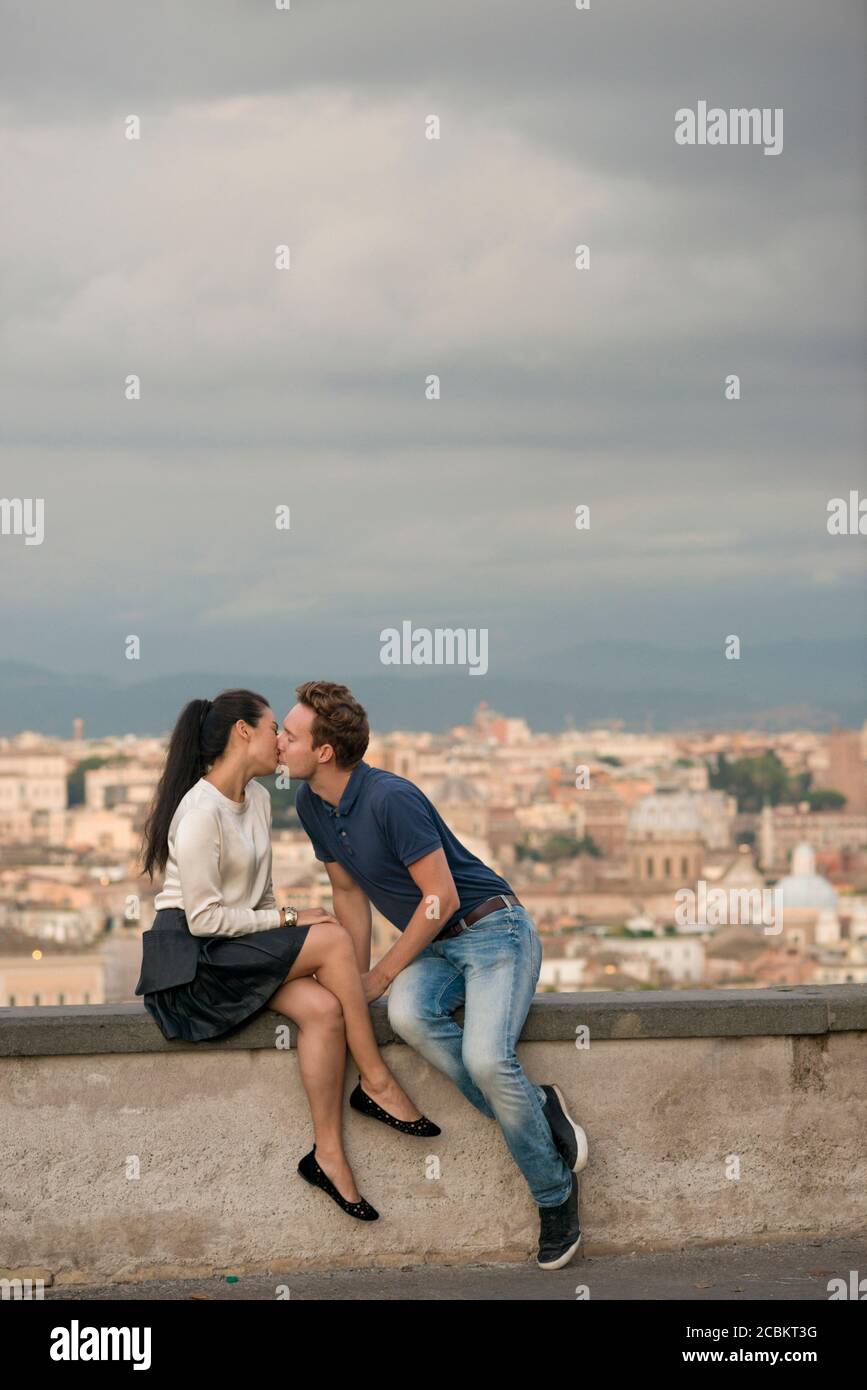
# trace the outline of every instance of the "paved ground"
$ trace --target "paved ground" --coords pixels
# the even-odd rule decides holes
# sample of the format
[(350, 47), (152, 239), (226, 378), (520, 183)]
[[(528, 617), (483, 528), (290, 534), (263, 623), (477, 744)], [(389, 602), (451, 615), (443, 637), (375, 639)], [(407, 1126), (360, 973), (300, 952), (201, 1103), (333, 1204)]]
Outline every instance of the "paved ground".
[(764, 1300), (772, 1302), (829, 1300), (828, 1279), (837, 1276), (849, 1281), (851, 1270), (867, 1278), (867, 1231), (863, 1236), (775, 1246), (736, 1246), (711, 1249), (576, 1259), (562, 1271), (543, 1272), (533, 1262), (454, 1266), (418, 1265), (392, 1269), (353, 1269), (239, 1277), (237, 1284), (226, 1284), (224, 1275), (207, 1278), (45, 1290), (45, 1299), (84, 1300), (273, 1300), (279, 1287), (287, 1288), (292, 1300), (455, 1300), (488, 1301), (575, 1300), (577, 1286), (586, 1286), (593, 1300), (662, 1300), (671, 1301)]

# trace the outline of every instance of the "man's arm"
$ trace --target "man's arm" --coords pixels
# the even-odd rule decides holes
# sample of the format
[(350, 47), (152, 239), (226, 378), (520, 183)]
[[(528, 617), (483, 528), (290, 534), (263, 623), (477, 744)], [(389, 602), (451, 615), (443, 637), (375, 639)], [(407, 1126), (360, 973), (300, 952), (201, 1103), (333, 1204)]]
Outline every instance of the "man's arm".
[(325, 865), (332, 887), (334, 915), (352, 937), (360, 972), (365, 975), (370, 969), (371, 940), (372, 920), (370, 902), (363, 890), (337, 861), (326, 861)]
[(444, 850), (439, 848), (406, 866), (422, 895), (420, 902), (404, 931), (370, 973), (381, 986), (381, 993), (401, 971), (427, 946), (458, 908), (460, 901)]

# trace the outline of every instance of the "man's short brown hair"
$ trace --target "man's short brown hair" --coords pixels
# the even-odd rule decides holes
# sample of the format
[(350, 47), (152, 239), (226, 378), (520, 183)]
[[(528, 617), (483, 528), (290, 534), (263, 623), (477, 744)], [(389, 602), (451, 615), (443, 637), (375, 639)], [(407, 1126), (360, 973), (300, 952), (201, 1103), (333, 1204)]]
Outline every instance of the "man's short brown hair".
[(362, 760), (369, 744), (370, 731), (366, 712), (346, 686), (327, 681), (308, 681), (295, 688), (298, 701), (314, 710), (315, 716), (312, 726), (312, 741), (315, 748), (329, 743), (333, 748), (337, 765), (343, 768), (354, 766)]

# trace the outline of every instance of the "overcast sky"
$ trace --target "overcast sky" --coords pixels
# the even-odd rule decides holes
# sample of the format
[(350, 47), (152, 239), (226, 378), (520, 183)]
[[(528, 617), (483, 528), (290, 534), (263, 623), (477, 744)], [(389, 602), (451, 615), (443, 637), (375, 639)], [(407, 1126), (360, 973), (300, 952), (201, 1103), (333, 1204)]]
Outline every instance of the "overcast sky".
[[(379, 630), (401, 624), (488, 627), (491, 670), (507, 670), (599, 637), (705, 648), (736, 632), (757, 643), (801, 636), (865, 640), (864, 537), (827, 535), (827, 499), (867, 488), (865, 472), (865, 7), (854, 0), (611, 1), (579, 13), (567, 0), (295, 1), (287, 13), (262, 0), (0, 4), (2, 496), (45, 498), (45, 542), (0, 535), (0, 635), (4, 660), (125, 676), (124, 636), (141, 636), (140, 677), (243, 663), (271, 672), (288, 650), (294, 671), (335, 676), (379, 669)], [(675, 110), (697, 105), (784, 109), (784, 150), (770, 157), (758, 146), (686, 147), (674, 143)], [(742, 400), (724, 400), (725, 374), (740, 374)], [(141, 401), (123, 399), (127, 374), (141, 376)], [(576, 504), (591, 506), (591, 530), (575, 531)], [(591, 270), (574, 269), (577, 244), (591, 246)], [(275, 270), (275, 247), (290, 245), (291, 270)], [(291, 507), (291, 530), (275, 530), (277, 505)], [(440, 376), (442, 399), (425, 399), (425, 378)], [(141, 118), (141, 140), (124, 138), (127, 116)], [(440, 117), (440, 140), (424, 138), (430, 114)]]

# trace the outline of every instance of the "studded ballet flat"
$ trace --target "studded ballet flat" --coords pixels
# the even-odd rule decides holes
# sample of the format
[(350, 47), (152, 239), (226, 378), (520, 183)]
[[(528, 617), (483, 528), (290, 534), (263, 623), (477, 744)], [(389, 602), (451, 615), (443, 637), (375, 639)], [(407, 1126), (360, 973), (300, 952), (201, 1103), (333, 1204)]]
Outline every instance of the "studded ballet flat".
[(361, 1220), (368, 1221), (379, 1219), (379, 1213), (363, 1198), (357, 1202), (350, 1202), (345, 1199), (319, 1165), (315, 1158), (315, 1143), (312, 1151), (302, 1158), (298, 1165), (298, 1172), (309, 1184), (320, 1188), (336, 1202), (347, 1214)]
[(440, 1127), (423, 1115), (419, 1119), (411, 1121), (402, 1120), (386, 1111), (361, 1089), (361, 1079), (359, 1074), (359, 1081), (349, 1098), (349, 1103), (352, 1108), (363, 1114), (387, 1124), (403, 1133), (420, 1137), (433, 1137), (442, 1134)]

